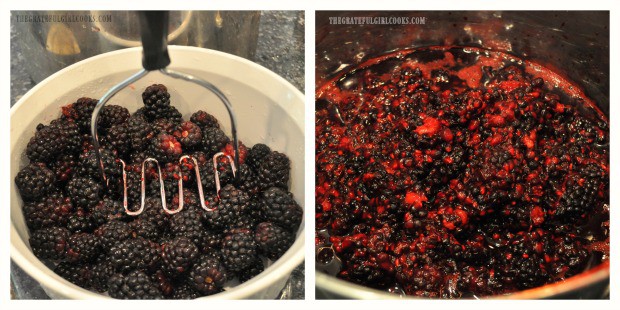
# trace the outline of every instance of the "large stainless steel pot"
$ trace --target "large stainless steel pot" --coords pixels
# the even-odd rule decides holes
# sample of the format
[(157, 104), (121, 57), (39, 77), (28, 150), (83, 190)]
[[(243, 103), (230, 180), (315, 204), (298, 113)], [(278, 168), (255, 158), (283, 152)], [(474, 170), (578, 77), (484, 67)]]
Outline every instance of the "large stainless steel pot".
[[(25, 58), (37, 60), (27, 62), (25, 68), (31, 78), (38, 83), (50, 75), (74, 63), (99, 54), (124, 48), (140, 46), (139, 22), (135, 11), (12, 11), (12, 21), (19, 38), (18, 44)], [(202, 47), (218, 50), (252, 60), (256, 50), (261, 12), (254, 11), (170, 11), (168, 42), (172, 45), (180, 45)]]
[[(342, 12), (316, 12), (316, 83), (317, 87), (338, 73), (371, 58), (397, 49), (437, 45), (455, 45), (474, 46), (509, 52), (520, 57), (538, 62), (566, 76), (582, 86), (587, 96), (591, 98), (608, 117), (609, 115), (609, 11), (567, 12), (538, 11), (534, 12), (515, 11), (509, 12), (473, 11), (409, 12), (365, 12)], [(556, 298), (609, 298), (609, 263), (604, 263), (565, 281), (500, 297), (515, 299)], [(370, 299), (401, 298), (397, 295), (353, 284), (317, 271), (316, 280), (316, 298), (366, 298)], [(334, 22), (334, 17), (406, 17), (415, 18), (418, 24), (400, 25), (370, 25), (330, 24), (330, 16)]]

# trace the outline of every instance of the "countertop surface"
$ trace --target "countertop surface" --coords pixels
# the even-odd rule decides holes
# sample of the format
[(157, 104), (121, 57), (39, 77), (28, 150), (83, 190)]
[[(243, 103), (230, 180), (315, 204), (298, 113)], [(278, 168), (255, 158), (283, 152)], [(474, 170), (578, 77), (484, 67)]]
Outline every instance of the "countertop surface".
[[(275, 72), (287, 80), (302, 92), (304, 91), (304, 29), (305, 17), (303, 11), (264, 11), (261, 15), (259, 28), (257, 48), (253, 61)], [(25, 64), (29, 60), (25, 58), (17, 43), (19, 35), (15, 29), (12, 19), (11, 33), (11, 107), (36, 84), (27, 72)], [(11, 261), (11, 299), (50, 299), (38, 283)], [(305, 277), (304, 266), (302, 262), (292, 273), (285, 287), (278, 298), (283, 299), (304, 299)]]

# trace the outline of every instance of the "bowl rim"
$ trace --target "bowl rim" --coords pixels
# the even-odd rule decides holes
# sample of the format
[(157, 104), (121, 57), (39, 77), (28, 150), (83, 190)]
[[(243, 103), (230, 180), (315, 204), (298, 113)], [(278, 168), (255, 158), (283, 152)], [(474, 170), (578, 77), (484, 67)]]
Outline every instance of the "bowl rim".
[[(57, 275), (37, 258), (34, 262), (30, 261), (22, 251), (28, 248), (24, 240), (20, 238), (12, 219), (10, 235), (11, 241), (10, 258), (31, 277), (35, 279), (42, 287), (51, 289), (76, 299), (110, 299), (109, 296), (94, 292), (80, 287)], [(289, 274), (305, 260), (305, 218), (304, 216), (297, 237), (290, 249), (297, 248), (294, 252), (284, 254), (285, 260), (280, 259), (267, 266), (265, 270), (279, 270), (279, 273), (254, 277), (246, 282), (235, 286), (233, 290), (229, 290), (213, 295), (201, 297), (199, 299), (239, 299), (251, 296), (279, 280), (285, 275)], [(260, 74), (268, 76), (293, 94), (291, 101), (286, 103), (293, 107), (300, 108), (304, 111), (300, 116), (293, 114), (288, 114), (305, 137), (305, 131), (304, 118), (305, 111), (304, 102), (305, 98), (303, 93), (284, 78), (263, 66), (244, 58), (234, 55), (215, 50), (197, 47), (169, 45), (168, 48), (172, 58), (177, 53), (188, 52), (199, 53), (212, 57), (234, 61), (254, 70)], [(124, 56), (142, 52), (142, 47), (131, 47), (117, 50), (93, 56), (61, 69), (40, 82), (31, 89), (11, 107), (10, 118), (12, 119), (18, 109), (33, 95), (51, 81), (81, 66), (107, 58)], [(40, 268), (37, 263), (51, 272), (40, 272)], [(283, 109), (288, 110), (281, 102), (277, 102)], [(175, 68), (175, 63), (171, 62), (170, 68)], [(304, 201), (300, 202), (305, 213)]]

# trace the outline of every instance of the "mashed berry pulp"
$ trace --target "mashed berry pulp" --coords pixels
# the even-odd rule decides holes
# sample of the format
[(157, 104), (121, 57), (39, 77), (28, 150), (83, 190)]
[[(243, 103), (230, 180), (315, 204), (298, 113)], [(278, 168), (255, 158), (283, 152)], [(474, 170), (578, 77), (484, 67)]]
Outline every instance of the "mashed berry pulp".
[(321, 269), (331, 260), (339, 261), (338, 267), (323, 268), (340, 278), (366, 286), (414, 296), (452, 298), (505, 294), (563, 280), (609, 259), (609, 130), (607, 117), (577, 87), (559, 75), (539, 65), (504, 53), (461, 47), (433, 47), (400, 51), (370, 60), (317, 88), (316, 135), (316, 247), (322, 254), (316, 265)]

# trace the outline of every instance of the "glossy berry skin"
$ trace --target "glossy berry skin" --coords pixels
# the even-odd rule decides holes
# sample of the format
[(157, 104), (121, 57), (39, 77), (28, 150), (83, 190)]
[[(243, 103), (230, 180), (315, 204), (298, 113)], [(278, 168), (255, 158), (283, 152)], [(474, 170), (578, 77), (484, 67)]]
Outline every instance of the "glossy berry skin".
[(147, 274), (139, 270), (135, 270), (125, 276), (121, 274), (116, 274), (109, 279), (108, 286), (108, 292), (111, 297), (118, 299), (163, 299), (163, 295), (159, 290), (156, 284), (152, 282)]
[(223, 287), (227, 280), (227, 273), (226, 269), (220, 260), (214, 256), (206, 255), (201, 257), (199, 261), (192, 268), (189, 276), (190, 282), (194, 289), (204, 295), (210, 295), (219, 292)]

